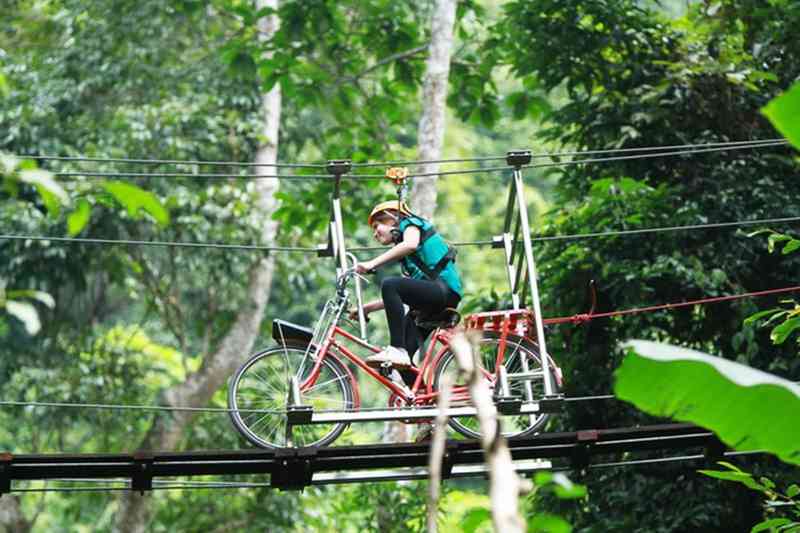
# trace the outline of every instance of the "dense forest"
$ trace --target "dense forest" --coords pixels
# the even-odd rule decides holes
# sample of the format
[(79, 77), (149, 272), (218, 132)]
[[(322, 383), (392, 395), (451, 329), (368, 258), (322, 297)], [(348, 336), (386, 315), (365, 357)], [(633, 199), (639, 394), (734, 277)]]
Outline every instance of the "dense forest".
[[(492, 158), (513, 149), (562, 154), (524, 171), (544, 317), (583, 314), (593, 305), (588, 283), (595, 280), (598, 313), (797, 285), (800, 262), (797, 221), (747, 225), (726, 223), (800, 218), (797, 151), (785, 143), (726, 150), (674, 150), (666, 157), (601, 157), (580, 164), (570, 153), (762, 140), (797, 136), (798, 96), (778, 131), (762, 109), (800, 80), (800, 2), (793, 0), (463, 0), (455, 3), (442, 104), (441, 146), (423, 139), (433, 105), (428, 91), (441, 35), (440, 0), (182, 0), (171, 2), (119, 0), (3, 0), (0, 11), (0, 453), (93, 453), (140, 449), (195, 450), (248, 448), (223, 412), (74, 409), (66, 403), (226, 407), (227, 379), (250, 353), (270, 344), (273, 318), (311, 326), (333, 289), (335, 263), (306, 250), (327, 242), (332, 183), (315, 177), (332, 158), (360, 163), (436, 159), (473, 159), (417, 170), (444, 173), (411, 193), (451, 242), (484, 243), (502, 231), (510, 172), (492, 170)], [(0, 496), (0, 531), (424, 531), (426, 482), (311, 487), (300, 493), (262, 488), (158, 491), (145, 495), (106, 491), (13, 493)], [(557, 516), (544, 531), (748, 531), (765, 519), (800, 520), (798, 460), (778, 454), (736, 458), (735, 465), (760, 480), (762, 490), (697, 473), (709, 464), (682, 462), (570, 472), (570, 479), (587, 487), (587, 496), (568, 500), (542, 489), (524, 497), (525, 517)], [(800, 381), (797, 298), (787, 294), (551, 326), (546, 332), (549, 351), (563, 369), (565, 396), (610, 395), (630, 338), (658, 341), (721, 357), (794, 382)], [(467, 288), (461, 311), (504, 309), (510, 304), (502, 252), (485, 245), (464, 245), (457, 258)], [(551, 419), (545, 431), (628, 427), (665, 421), (622, 401), (578, 402)], [(486, 482), (476, 479), (445, 482), (440, 509), (441, 531), (488, 531)], [(387, 180), (353, 179), (341, 184), (348, 246), (374, 246), (365, 218), (373, 204), (396, 193)], [(351, 426), (336, 445), (378, 442), (387, 436), (381, 423)], [(385, 344), (388, 333), (382, 320), (371, 321), (370, 339)], [(219, 244), (235, 247), (147, 246), (138, 241)], [(364, 387), (365, 405), (385, 405), (384, 392)], [(788, 494), (784, 507), (764, 506), (775, 486)], [(131, 242), (65, 242), (42, 237)], [(56, 402), (50, 407), (20, 406), (14, 402)], [(772, 322), (748, 317), (772, 309)], [(790, 409), (783, 422), (799, 419)]]

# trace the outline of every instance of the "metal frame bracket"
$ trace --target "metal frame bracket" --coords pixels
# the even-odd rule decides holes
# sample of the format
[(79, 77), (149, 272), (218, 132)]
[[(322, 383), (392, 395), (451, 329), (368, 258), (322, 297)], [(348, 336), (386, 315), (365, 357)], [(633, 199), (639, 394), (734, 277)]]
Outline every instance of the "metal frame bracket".
[(154, 456), (151, 452), (136, 452), (133, 457), (134, 461), (134, 470), (131, 477), (131, 490), (135, 492), (137, 491), (143, 495), (145, 491), (151, 491), (154, 474), (153, 470)]
[(442, 456), (441, 469), (441, 478), (442, 480), (451, 478), (455, 462), (455, 458), (458, 448), (457, 442), (451, 441), (446, 441), (444, 452)]
[(572, 454), (572, 467), (576, 470), (585, 470), (590, 465), (591, 455), (591, 451), (594, 445), (599, 439), (599, 434), (598, 430), (584, 430), (576, 432), (576, 439), (577, 441)]
[(10, 493), (11, 489), (11, 471), (13, 459), (13, 455), (10, 453), (0, 453), (0, 498), (4, 494)]
[(299, 425), (303, 425), (311, 423), (313, 415), (313, 407), (306, 405), (294, 405), (287, 407), (287, 423), (292, 426)]
[(717, 436), (711, 436), (704, 450), (704, 457), (707, 462), (712, 465), (716, 465), (717, 462), (725, 459), (725, 452), (727, 451), (727, 447)]
[(339, 176), (346, 174), (350, 172), (352, 168), (351, 160), (347, 159), (342, 160), (330, 160), (327, 162), (326, 169), (328, 173)]
[(564, 410), (565, 400), (563, 394), (554, 394), (556, 395), (546, 396), (539, 400), (539, 407), (541, 412), (550, 413), (558, 413)]
[(313, 466), (317, 453), (317, 448), (282, 448), (275, 451), (273, 467), (270, 480), (271, 487), (281, 490), (302, 490), (312, 483), (314, 471)]
[(508, 165), (518, 168), (522, 166), (530, 163), (532, 159), (532, 152), (529, 150), (514, 150), (507, 152), (506, 161)]

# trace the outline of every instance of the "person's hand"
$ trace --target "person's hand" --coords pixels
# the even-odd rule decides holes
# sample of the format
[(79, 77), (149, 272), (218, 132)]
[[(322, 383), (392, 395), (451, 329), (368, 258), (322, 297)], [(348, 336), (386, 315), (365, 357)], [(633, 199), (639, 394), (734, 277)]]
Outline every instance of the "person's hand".
[(376, 267), (371, 260), (364, 262), (360, 262), (356, 264), (356, 272), (360, 274), (365, 274), (370, 273), (374, 271)]
[[(349, 319), (354, 321), (358, 320), (358, 309), (357, 307), (353, 307), (348, 310), (348, 317)], [(366, 306), (362, 309), (364, 309), (364, 313), (365, 321), (369, 321), (369, 320), (368, 316), (369, 312), (368, 308)]]

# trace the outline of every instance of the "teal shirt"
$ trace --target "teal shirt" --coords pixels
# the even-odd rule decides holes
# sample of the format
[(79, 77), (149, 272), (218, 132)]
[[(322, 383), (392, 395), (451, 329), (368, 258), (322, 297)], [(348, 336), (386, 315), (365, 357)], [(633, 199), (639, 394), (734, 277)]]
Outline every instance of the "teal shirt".
[[(433, 269), (439, 261), (448, 251), (448, 245), (438, 232), (426, 240), (414, 253), (419, 256), (423, 263)], [(463, 290), (459, 272), (454, 261), (449, 261), (439, 275), (445, 284), (461, 297), (463, 297)], [(431, 222), (415, 216), (401, 218), (398, 228), (402, 233), (411, 225), (420, 229), (421, 234), (433, 226)], [(407, 256), (401, 260), (405, 269), (413, 279), (428, 279), (425, 275)]]

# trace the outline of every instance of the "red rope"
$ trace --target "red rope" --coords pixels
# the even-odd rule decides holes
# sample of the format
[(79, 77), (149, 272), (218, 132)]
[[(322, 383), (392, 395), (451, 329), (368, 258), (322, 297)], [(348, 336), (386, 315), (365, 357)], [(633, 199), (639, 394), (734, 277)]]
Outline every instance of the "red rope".
[(667, 309), (672, 309), (696, 305), (700, 305), (747, 298), (758, 297), (773, 294), (800, 291), (800, 286), (792, 286), (783, 288), (733, 295), (700, 299), (686, 302), (672, 303), (640, 308), (634, 308), (625, 310), (609, 312), (589, 314), (578, 314), (567, 317), (560, 317), (544, 319), (543, 324), (558, 324), (571, 322), (577, 324), (589, 321), (593, 319), (648, 312)]

